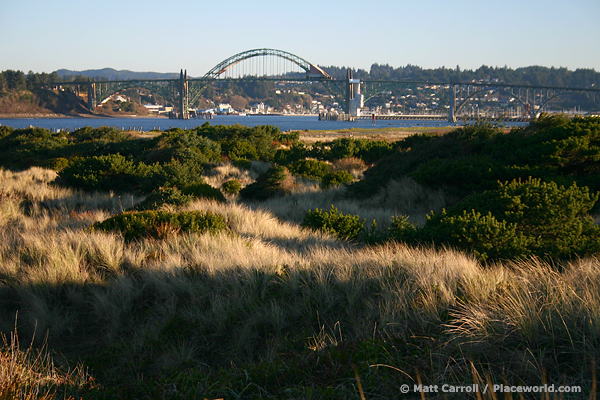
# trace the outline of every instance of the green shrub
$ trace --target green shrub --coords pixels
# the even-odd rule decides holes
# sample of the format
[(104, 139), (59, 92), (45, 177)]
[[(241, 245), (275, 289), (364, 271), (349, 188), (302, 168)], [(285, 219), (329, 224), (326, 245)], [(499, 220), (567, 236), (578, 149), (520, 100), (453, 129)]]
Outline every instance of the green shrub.
[(158, 139), (155, 146), (146, 156), (146, 161), (166, 163), (172, 160), (178, 160), (185, 164), (192, 162), (200, 165), (212, 162), (220, 162), (222, 150), (220, 144), (194, 131), (183, 130), (179, 129), (172, 129), (162, 134)]
[(88, 126), (76, 130), (69, 135), (73, 142), (85, 142), (90, 141), (117, 142), (131, 139), (129, 134), (121, 130), (114, 127), (105, 126), (96, 128), (93, 128)]
[(300, 160), (292, 162), (287, 168), (294, 175), (310, 179), (320, 180), (327, 173), (331, 170), (331, 165), (327, 163), (322, 161), (312, 160)]
[(66, 185), (87, 190), (112, 191), (150, 193), (157, 190), (161, 187), (176, 187), (183, 188), (193, 185), (202, 181), (201, 174), (203, 170), (202, 166), (194, 163), (183, 163), (177, 160), (161, 165), (157, 163), (150, 165), (140, 162), (136, 163), (119, 154), (111, 154), (84, 158), (76, 158), (59, 174)]
[(410, 242), (415, 240), (416, 236), (417, 229), (413, 224), (408, 221), (408, 217), (404, 216), (393, 216), (392, 218), (391, 225), (389, 231), (389, 239), (391, 239), (400, 242)]
[(543, 182), (538, 179), (530, 179), (524, 182), (516, 181), (500, 185), (497, 189), (469, 196), (448, 211), (430, 217), (421, 233), (423, 238), (473, 251), (479, 258), (520, 258), (532, 255), (555, 258), (566, 258), (576, 255), (600, 251), (600, 229), (587, 214), (598, 200), (599, 194), (592, 195), (587, 187), (581, 188), (574, 184), (567, 188), (560, 186), (553, 182)]
[(291, 132), (275, 134), (275, 140), (287, 146), (293, 146), (293, 145), (298, 143), (300, 135), (298, 131), (289, 131)]
[(368, 163), (372, 163), (377, 161), (393, 152), (393, 147), (390, 143), (380, 140), (340, 138), (329, 142), (316, 142), (309, 153), (311, 157), (313, 157), (324, 160), (333, 161), (353, 157), (359, 158)]
[(337, 210), (332, 204), (329, 211), (320, 210), (322, 209), (309, 210), (303, 219), (302, 226), (321, 230), (344, 240), (353, 239), (363, 230), (365, 219), (361, 223), (359, 215), (345, 215)]
[(147, 237), (155, 238), (159, 239), (182, 232), (199, 233), (203, 233), (207, 232), (214, 233), (227, 229), (222, 215), (209, 212), (192, 211), (176, 213), (164, 211), (148, 210), (150, 211), (132, 212), (127, 212), (116, 215), (104, 221), (93, 224), (90, 229), (111, 232), (117, 232), (121, 233), (126, 241), (130, 241)]
[(204, 198), (218, 201), (219, 202), (225, 202), (226, 199), (221, 191), (205, 183), (196, 183), (191, 185), (187, 186), (182, 189), (182, 193), (189, 195), (195, 198)]
[(65, 169), (69, 164), (69, 160), (63, 157), (56, 157), (58, 158), (53, 158), (43, 161), (41, 164), (42, 167), (51, 169), (59, 172)]
[(191, 161), (185, 162), (176, 159), (161, 165), (156, 164), (156, 168), (152, 177), (152, 181), (150, 184), (150, 189), (153, 190), (158, 187), (165, 186), (173, 186), (183, 188), (199, 183), (202, 183), (202, 178), (201, 176), (204, 170), (202, 164)]
[(221, 187), (221, 190), (226, 193), (231, 194), (238, 194), (242, 187), (240, 182), (236, 179), (232, 179), (223, 183)]
[(265, 200), (272, 197), (285, 195), (286, 193), (290, 192), (293, 185), (293, 181), (288, 169), (282, 166), (273, 165), (253, 183), (243, 188), (240, 192), (241, 197), (246, 200)]
[(14, 128), (8, 126), (2, 125), (0, 125), (0, 140), (14, 132)]
[(5, 136), (0, 139), (0, 163), (4, 166), (12, 168), (27, 168), (36, 165), (40, 165), (40, 162), (48, 158), (54, 158), (58, 156), (63, 156), (62, 152), (70, 144), (65, 132), (60, 132), (54, 133), (49, 130), (44, 128), (31, 127), (29, 128), (13, 130), (4, 130), (0, 133)]
[(358, 151), (359, 147), (357, 141), (353, 139), (347, 138), (341, 138), (333, 141), (329, 143), (330, 150), (327, 159), (334, 160), (341, 159), (355, 156)]
[(182, 191), (174, 187), (161, 187), (151, 193), (141, 202), (136, 205), (133, 209), (139, 211), (157, 209), (164, 205), (183, 206), (188, 204), (194, 199), (191, 195), (182, 193)]
[(298, 142), (293, 144), (290, 149), (278, 149), (275, 154), (273, 160), (275, 163), (282, 164), (288, 164), (300, 160), (304, 159), (310, 156), (314, 156), (308, 148), (306, 144)]
[(246, 140), (237, 140), (233, 139), (223, 143), (223, 148), (224, 154), (228, 157), (233, 160), (243, 159), (250, 160), (255, 160), (259, 159), (257, 150), (252, 143)]
[(518, 232), (515, 224), (499, 221), (489, 213), (484, 215), (474, 210), (468, 212), (464, 210), (460, 215), (448, 215), (445, 210), (440, 213), (429, 217), (425, 226), (421, 232), (421, 236), (438, 244), (443, 244), (471, 252), (481, 260), (504, 258), (523, 258), (532, 254), (529, 248), (529, 240), (522, 232)]
[(208, 123), (206, 123), (194, 130), (198, 135), (202, 135), (220, 143), (222, 147), (222, 153), (233, 160), (240, 158), (244, 158), (252, 160), (272, 161), (280, 140), (286, 141), (293, 140), (295, 136), (282, 135), (277, 127), (269, 126), (261, 126), (249, 127), (238, 124), (229, 126), (217, 125), (213, 126)]
[(495, 183), (535, 177), (567, 185), (575, 181), (581, 186), (587, 186), (596, 191), (600, 190), (600, 117), (571, 118), (543, 116), (526, 127), (514, 128), (508, 133), (500, 126), (488, 123), (479, 123), (465, 126), (441, 136), (413, 135), (395, 145), (395, 151), (365, 172), (364, 179), (350, 186), (347, 194), (353, 197), (370, 197), (391, 180), (407, 176), (411, 177), (421, 184), (442, 189), (460, 198), (466, 197), (472, 193), (493, 189)]
[(334, 171), (324, 174), (321, 181), (321, 186), (326, 189), (331, 187), (338, 186), (344, 184), (353, 182), (354, 178), (348, 171), (342, 171)]
[[(161, 173), (160, 168), (156, 165), (151, 166), (141, 163), (136, 164), (132, 161), (119, 154), (111, 154), (109, 155), (97, 156), (85, 158), (76, 158), (72, 160), (66, 168), (61, 171), (60, 176), (65, 183), (70, 186), (87, 190), (121, 191), (128, 192), (136, 191), (150, 193), (154, 176)], [(157, 182), (156, 187), (161, 186), (162, 182)]]
[(232, 160), (232, 165), (236, 166), (235, 167), (243, 169), (248, 170), (251, 168), (252, 164), (252, 162), (244, 158), (242, 158), (238, 159)]
[(381, 140), (376, 140), (362, 139), (359, 143), (358, 150), (355, 156), (361, 159), (367, 163), (374, 163), (389, 155), (393, 153), (394, 149), (392, 144), (388, 142)]

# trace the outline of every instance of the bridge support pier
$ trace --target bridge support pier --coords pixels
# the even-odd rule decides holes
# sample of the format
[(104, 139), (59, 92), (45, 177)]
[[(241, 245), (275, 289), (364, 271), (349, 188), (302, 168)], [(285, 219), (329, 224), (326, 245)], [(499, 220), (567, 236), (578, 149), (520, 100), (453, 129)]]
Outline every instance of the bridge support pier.
[(87, 91), (87, 95), (88, 109), (93, 112), (97, 106), (96, 101), (96, 83), (94, 82), (89, 81), (88, 84)]
[(180, 73), (179, 90), (179, 111), (180, 109), (179, 118), (182, 119), (189, 119), (188, 100), (189, 87), (189, 83), (187, 77), (187, 70), (184, 72), (182, 69)]
[(453, 82), (450, 86), (451, 92), (451, 101), (450, 105), (448, 122), (455, 123), (456, 121), (456, 117), (455, 113), (456, 109), (456, 87), (454, 83)]
[(346, 94), (346, 105), (349, 116), (355, 117), (360, 115), (360, 110), (364, 105), (364, 96), (365, 95), (361, 94), (360, 79), (353, 79), (352, 71), (349, 68), (347, 71)]

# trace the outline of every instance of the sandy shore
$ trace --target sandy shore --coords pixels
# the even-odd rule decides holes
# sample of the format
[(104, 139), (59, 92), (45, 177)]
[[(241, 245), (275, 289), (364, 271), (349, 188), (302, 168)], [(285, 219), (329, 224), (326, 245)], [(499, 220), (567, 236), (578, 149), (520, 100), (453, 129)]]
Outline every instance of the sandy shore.
[(348, 130), (316, 131), (298, 131), (302, 142), (309, 143), (314, 143), (318, 141), (329, 141), (343, 137), (358, 139), (383, 140), (391, 142), (401, 140), (414, 134), (425, 133), (436, 135), (442, 135), (456, 128), (451, 127), (445, 128), (415, 127), (409, 128), (398, 128), (396, 129), (384, 128), (380, 130), (374, 129), (367, 132), (363, 130)]

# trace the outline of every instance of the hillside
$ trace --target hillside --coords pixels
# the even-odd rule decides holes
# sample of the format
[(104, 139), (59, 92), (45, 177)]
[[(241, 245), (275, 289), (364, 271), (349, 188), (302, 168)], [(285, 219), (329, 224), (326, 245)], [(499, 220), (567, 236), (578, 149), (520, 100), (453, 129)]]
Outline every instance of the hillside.
[(70, 92), (58, 92), (40, 89), (24, 90), (0, 91), (0, 115), (27, 115), (56, 114), (73, 115), (90, 114), (82, 100)]
[(104, 78), (110, 80), (146, 79), (171, 79), (178, 78), (180, 74), (174, 73), (144, 72), (138, 72), (127, 70), (116, 70), (112, 68), (104, 68), (102, 69), (97, 69), (78, 71), (62, 69), (56, 71), (59, 76), (63, 78), (67, 78), (73, 76), (81, 76), (89, 78)]

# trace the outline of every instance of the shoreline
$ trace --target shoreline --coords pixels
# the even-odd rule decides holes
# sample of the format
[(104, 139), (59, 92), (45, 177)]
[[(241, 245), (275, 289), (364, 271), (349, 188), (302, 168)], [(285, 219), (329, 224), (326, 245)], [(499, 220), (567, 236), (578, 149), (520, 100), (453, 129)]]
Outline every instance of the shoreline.
[(25, 113), (21, 114), (7, 113), (5, 114), (0, 114), (0, 119), (48, 119), (55, 118), (53, 119), (68, 118), (87, 118), (91, 119), (100, 118), (131, 118), (133, 119), (140, 118), (170, 119), (166, 116), (146, 115), (116, 115), (94, 114), (65, 114), (49, 113), (33, 114)]
[[(0, 113), (0, 119), (20, 119), (57, 118), (88, 118), (92, 119), (97, 118), (129, 118), (134, 119), (141, 118), (162, 119), (169, 120), (170, 118), (166, 115), (146, 114), (148, 115), (133, 115), (125, 114), (121, 115), (95, 114), (70, 114), (48, 113)], [(266, 116), (281, 117), (318, 117), (318, 114), (247, 114), (248, 117), (256, 117), (254, 116), (262, 117)], [(189, 120), (203, 119), (201, 118), (190, 118)], [(226, 115), (229, 116), (236, 116), (236, 114)]]

